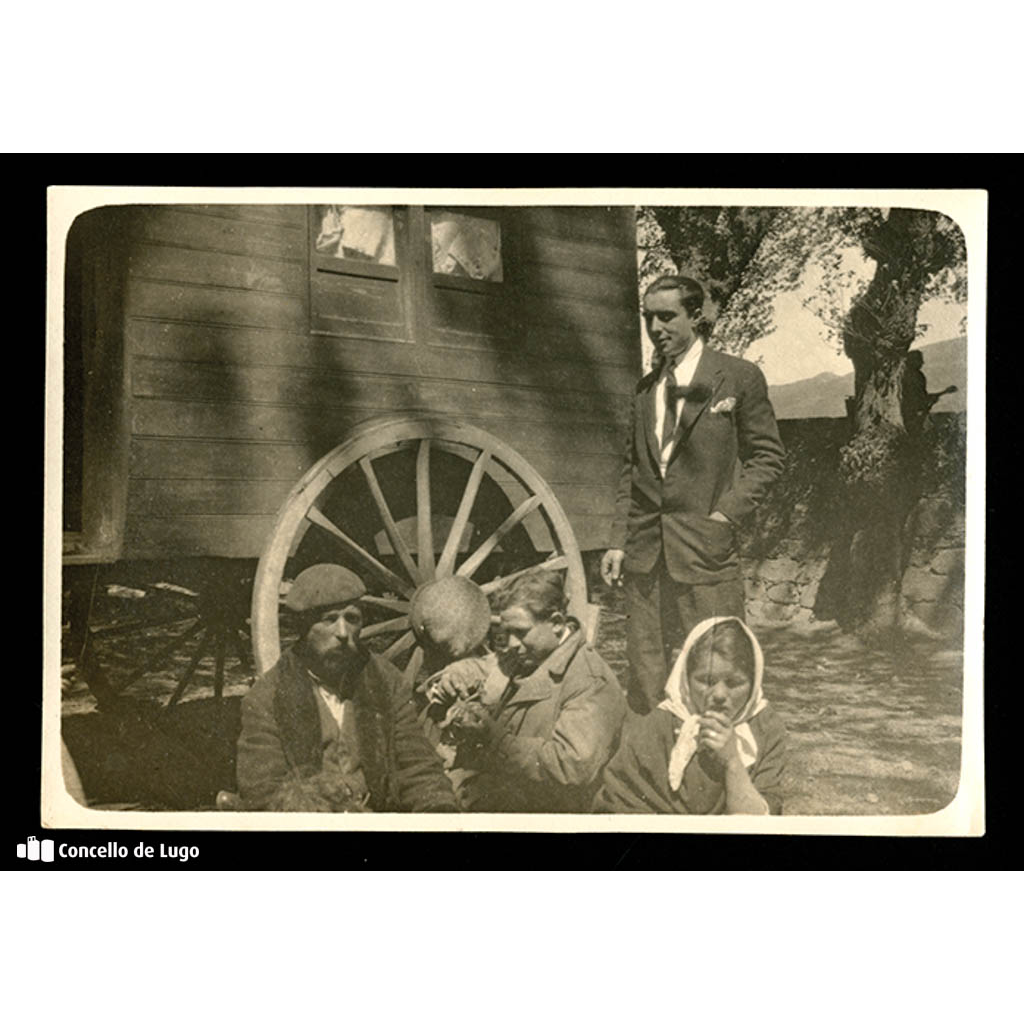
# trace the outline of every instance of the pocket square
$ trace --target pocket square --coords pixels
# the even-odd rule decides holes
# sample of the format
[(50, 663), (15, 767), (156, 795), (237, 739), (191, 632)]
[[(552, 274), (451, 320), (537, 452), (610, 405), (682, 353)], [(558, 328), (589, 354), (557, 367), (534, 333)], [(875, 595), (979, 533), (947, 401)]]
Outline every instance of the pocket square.
[(730, 396), (714, 404), (710, 409), (711, 414), (720, 414), (732, 412), (736, 404), (736, 398)]

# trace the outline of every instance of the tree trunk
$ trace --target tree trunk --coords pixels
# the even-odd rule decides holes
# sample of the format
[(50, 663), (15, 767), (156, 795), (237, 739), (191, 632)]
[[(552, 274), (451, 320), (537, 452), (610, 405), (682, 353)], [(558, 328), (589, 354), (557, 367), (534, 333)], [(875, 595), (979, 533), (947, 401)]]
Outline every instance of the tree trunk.
[(925, 382), (919, 368), (908, 364), (908, 353), (915, 338), (917, 317), (928, 279), (934, 271), (936, 214), (924, 211), (894, 209), (865, 242), (865, 253), (876, 260), (876, 271), (863, 295), (854, 304), (844, 326), (844, 349), (854, 365), (854, 395), (849, 407), (851, 438), (839, 453), (844, 525), (830, 555), (829, 569), (823, 582), (819, 614), (830, 612), (841, 624), (875, 640), (892, 640), (927, 628), (906, 613), (901, 598), (901, 581), (908, 562), (911, 537), (908, 528), (921, 491), (922, 431), (928, 410), (920, 408)]

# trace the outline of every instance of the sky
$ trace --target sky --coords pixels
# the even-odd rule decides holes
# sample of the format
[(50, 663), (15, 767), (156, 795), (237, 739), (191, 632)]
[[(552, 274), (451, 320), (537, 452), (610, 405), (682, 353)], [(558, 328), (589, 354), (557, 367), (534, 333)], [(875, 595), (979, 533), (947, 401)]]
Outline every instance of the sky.
[[(820, 319), (801, 304), (807, 293), (799, 291), (778, 296), (775, 303), (775, 331), (750, 346), (743, 357), (759, 363), (769, 384), (778, 385), (815, 376), (826, 372), (843, 375), (853, 372), (852, 362), (837, 347), (835, 342), (827, 338), (828, 331)], [(962, 333), (960, 323), (963, 308), (958, 304), (934, 300), (923, 303), (918, 320), (926, 328), (914, 347), (920, 347), (957, 337)]]

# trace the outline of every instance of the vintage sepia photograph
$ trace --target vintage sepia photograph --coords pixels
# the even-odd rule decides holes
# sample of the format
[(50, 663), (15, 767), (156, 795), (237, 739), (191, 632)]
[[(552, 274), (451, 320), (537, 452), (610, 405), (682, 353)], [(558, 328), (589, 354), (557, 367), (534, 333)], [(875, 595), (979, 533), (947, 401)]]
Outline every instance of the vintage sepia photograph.
[(976, 835), (984, 833), (982, 648), (986, 194), (976, 191), (65, 188), (49, 190), (43, 824), (52, 828), (667, 831)]

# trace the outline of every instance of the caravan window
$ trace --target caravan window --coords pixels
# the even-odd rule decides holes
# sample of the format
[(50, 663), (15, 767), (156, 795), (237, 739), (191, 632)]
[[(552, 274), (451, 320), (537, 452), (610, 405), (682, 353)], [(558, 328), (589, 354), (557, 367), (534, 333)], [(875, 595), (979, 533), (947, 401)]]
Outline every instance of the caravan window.
[(503, 281), (501, 226), (498, 220), (447, 210), (437, 210), (430, 213), (432, 268), (434, 273), (480, 281), (499, 282)]
[(309, 210), (310, 294), (310, 322), (313, 334), (409, 341), (408, 305), (411, 297), (405, 208), (361, 205), (316, 205)]
[(413, 342), (437, 337), (450, 342), (455, 335), (497, 336), (509, 330), (513, 318), (511, 300), (512, 236), (500, 210), (485, 207), (429, 208), (418, 206), (319, 205), (309, 207), (308, 247), (310, 271), (309, 311), (311, 332), (339, 337)]
[(316, 207), (314, 249), (316, 253), (337, 259), (352, 260), (390, 267), (396, 267), (394, 216), (391, 207), (381, 207), (342, 205), (321, 205)]

